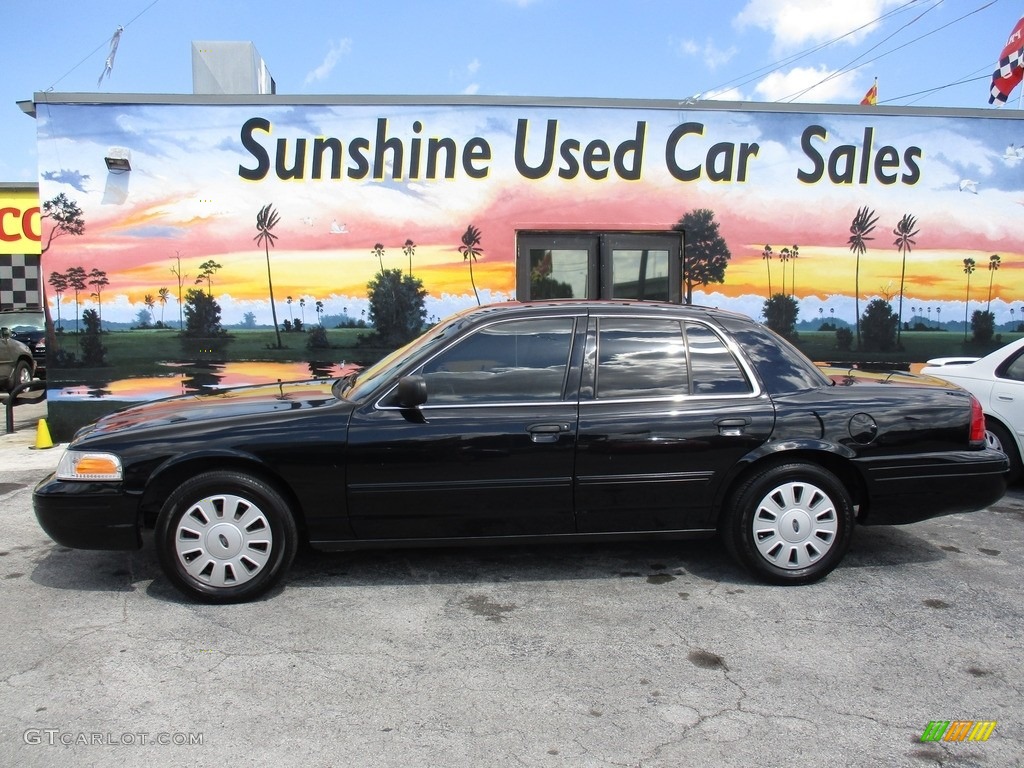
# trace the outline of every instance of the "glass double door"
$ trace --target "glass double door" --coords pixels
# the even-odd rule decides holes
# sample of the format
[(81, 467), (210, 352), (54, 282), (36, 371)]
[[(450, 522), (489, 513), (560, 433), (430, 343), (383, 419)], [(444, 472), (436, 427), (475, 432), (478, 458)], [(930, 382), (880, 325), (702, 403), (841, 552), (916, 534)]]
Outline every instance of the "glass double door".
[(517, 242), (517, 295), (520, 300), (537, 300), (561, 298), (592, 299), (633, 299), (682, 303), (682, 232), (658, 233), (520, 233)]

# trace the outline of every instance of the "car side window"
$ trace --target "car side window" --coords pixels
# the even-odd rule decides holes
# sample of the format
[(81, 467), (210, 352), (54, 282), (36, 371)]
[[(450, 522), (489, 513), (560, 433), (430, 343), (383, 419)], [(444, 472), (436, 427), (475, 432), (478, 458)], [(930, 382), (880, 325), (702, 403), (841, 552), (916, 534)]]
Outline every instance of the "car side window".
[(1024, 382), (1024, 354), (1020, 354), (999, 374), (1001, 378)]
[(598, 358), (596, 388), (596, 398), (601, 399), (680, 396), (688, 394), (689, 389), (685, 348), (680, 321), (657, 318), (626, 318), (604, 317), (598, 321)]
[(573, 317), (557, 318), (535, 318), (493, 323), (458, 341), (425, 364), (418, 372), (427, 383), (427, 406), (521, 402), (541, 402), (561, 399), (564, 391), (575, 322)]
[(686, 323), (686, 337), (689, 355), (692, 395), (747, 394), (753, 391), (751, 383), (735, 358), (719, 336), (705, 326), (691, 323)]

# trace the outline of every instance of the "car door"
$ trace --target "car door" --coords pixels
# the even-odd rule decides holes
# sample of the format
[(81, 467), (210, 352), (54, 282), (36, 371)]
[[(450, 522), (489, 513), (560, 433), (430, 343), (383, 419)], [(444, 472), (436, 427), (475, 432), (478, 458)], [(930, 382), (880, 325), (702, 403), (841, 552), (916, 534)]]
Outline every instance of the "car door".
[(565, 533), (574, 532), (572, 477), (578, 415), (578, 387), (586, 323), (571, 313), (489, 322), (464, 335), (408, 373), (426, 382), (427, 401), (415, 410), (398, 407), (393, 383), (390, 393), (357, 409), (350, 425), (348, 447), (348, 508), (355, 536), (366, 539), (479, 537)]
[(16, 344), (9, 338), (9, 329), (5, 328), (0, 333), (0, 386), (6, 387), (13, 370), (13, 362), (17, 356)]
[(988, 404), (991, 411), (1014, 430), (1018, 443), (1024, 442), (1024, 349), (996, 368), (994, 381), (992, 385), (991, 397)]
[(774, 410), (768, 397), (761, 392), (751, 371), (720, 333), (703, 322), (640, 315), (598, 317), (591, 319), (581, 397), (576, 479), (577, 525), (581, 532), (680, 530), (713, 526), (710, 507), (723, 477), (741, 457), (768, 439), (774, 424)]

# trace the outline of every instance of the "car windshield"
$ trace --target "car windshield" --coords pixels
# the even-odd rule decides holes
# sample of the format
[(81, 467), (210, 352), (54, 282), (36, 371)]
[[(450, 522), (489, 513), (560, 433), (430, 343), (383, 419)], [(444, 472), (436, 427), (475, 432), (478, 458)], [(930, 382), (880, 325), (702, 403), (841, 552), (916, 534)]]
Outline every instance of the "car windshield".
[(440, 324), (418, 338), (391, 353), (367, 369), (340, 380), (343, 386), (334, 388), (336, 396), (343, 399), (358, 400), (372, 396), (381, 385), (391, 380), (393, 374), (411, 359), (420, 357), (423, 352), (434, 347), (442, 341), (456, 334), (469, 321), (463, 314), (459, 314)]
[(43, 330), (45, 326), (44, 316), (42, 312), (6, 312), (0, 313), (0, 327), (6, 327), (15, 332), (26, 332)]

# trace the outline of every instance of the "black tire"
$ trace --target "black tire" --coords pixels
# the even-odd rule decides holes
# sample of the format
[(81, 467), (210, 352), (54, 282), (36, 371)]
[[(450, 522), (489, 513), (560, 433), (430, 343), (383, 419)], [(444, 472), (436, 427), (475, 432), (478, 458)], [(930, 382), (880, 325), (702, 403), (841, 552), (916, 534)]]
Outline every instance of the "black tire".
[(1021, 477), (1022, 469), (1022, 460), (1015, 440), (1008, 430), (1001, 424), (993, 419), (986, 417), (985, 434), (986, 443), (988, 447), (1003, 452), (1009, 460), (1009, 470), (1006, 474), (1008, 483), (1013, 483)]
[(20, 385), (32, 380), (31, 366), (23, 360), (18, 360), (15, 363), (8, 381), (6, 382), (7, 386), (7, 391), (12, 391)]
[(814, 464), (799, 462), (771, 466), (753, 474), (736, 488), (723, 514), (720, 531), (729, 552), (738, 562), (763, 580), (776, 584), (795, 585), (810, 583), (823, 578), (838, 565), (849, 546), (855, 521), (852, 500), (842, 483), (830, 472)]
[(167, 500), (157, 520), (155, 539), (160, 564), (167, 578), (188, 597), (211, 603), (228, 603), (245, 601), (265, 593), (277, 583), (290, 566), (297, 549), (298, 535), (295, 521), (284, 499), (273, 487), (258, 478), (237, 471), (214, 471), (199, 475), (182, 484)]

